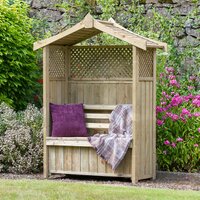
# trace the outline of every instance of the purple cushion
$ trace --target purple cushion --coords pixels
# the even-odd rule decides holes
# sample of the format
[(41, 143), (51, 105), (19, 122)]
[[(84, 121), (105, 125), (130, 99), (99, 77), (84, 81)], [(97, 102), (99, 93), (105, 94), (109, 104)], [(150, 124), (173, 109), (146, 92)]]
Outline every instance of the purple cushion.
[(83, 104), (71, 104), (59, 105), (50, 103), (50, 108), (52, 119), (52, 134), (50, 134), (54, 137), (86, 137), (88, 136), (86, 127), (85, 122), (84, 112), (83, 108)]

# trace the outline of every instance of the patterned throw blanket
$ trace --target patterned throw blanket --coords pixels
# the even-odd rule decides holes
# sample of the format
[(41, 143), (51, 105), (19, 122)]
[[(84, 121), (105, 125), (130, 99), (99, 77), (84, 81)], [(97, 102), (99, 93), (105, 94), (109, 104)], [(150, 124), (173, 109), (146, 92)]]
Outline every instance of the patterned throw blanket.
[(113, 170), (115, 170), (124, 157), (127, 151), (129, 146), (132, 139), (132, 109), (131, 105), (127, 104), (117, 105), (116, 107), (112, 112), (110, 118), (109, 134), (95, 134), (95, 135), (88, 138), (88, 139), (91, 144), (95, 149), (98, 155), (102, 158), (109, 164), (110, 164)]

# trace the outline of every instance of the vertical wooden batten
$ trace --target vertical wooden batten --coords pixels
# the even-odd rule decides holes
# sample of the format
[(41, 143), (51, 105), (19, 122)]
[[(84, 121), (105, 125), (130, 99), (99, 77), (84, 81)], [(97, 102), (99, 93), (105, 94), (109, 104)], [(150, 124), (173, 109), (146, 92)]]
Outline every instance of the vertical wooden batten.
[(43, 49), (43, 92), (44, 90), (43, 97), (43, 109), (44, 131), (43, 129), (44, 133), (44, 158), (43, 156), (44, 162), (44, 168), (43, 175), (44, 173), (44, 178), (47, 178), (49, 173), (49, 163), (48, 148), (46, 145), (46, 137), (50, 136), (49, 135), (50, 129), (50, 121), (49, 104), (49, 46), (45, 46)]
[(153, 148), (152, 146), (153, 150), (153, 160), (152, 158), (153, 162), (152, 164), (153, 166), (153, 179), (156, 179), (156, 162), (157, 164), (156, 159), (156, 49), (154, 49), (153, 58), (153, 107), (152, 105), (153, 113), (153, 121), (152, 119), (153, 127), (152, 142)]
[(133, 51), (133, 69), (132, 96), (133, 114), (133, 138), (132, 157), (132, 178), (131, 176), (132, 182), (134, 184), (138, 182), (139, 164), (138, 154), (138, 150), (140, 147), (139, 138), (138, 138), (140, 133), (139, 130), (139, 123), (140, 115), (138, 106), (139, 106), (138, 98), (139, 82), (139, 65), (138, 48), (134, 46), (132, 47)]
[(65, 48), (65, 84), (64, 91), (63, 91), (65, 94), (65, 102), (63, 103), (67, 103), (69, 102), (68, 98), (69, 100), (69, 84), (68, 84), (70, 73), (69, 75), (70, 71), (70, 48), (71, 47), (67, 46)]

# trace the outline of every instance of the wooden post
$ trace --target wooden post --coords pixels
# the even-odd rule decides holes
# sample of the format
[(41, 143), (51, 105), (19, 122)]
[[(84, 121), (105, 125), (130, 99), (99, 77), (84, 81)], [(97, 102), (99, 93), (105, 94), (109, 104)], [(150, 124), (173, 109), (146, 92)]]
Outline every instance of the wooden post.
[(49, 124), (50, 126), (49, 119), (49, 46), (45, 46), (43, 49), (43, 115), (44, 135), (43, 134), (44, 146), (43, 163), (43, 170), (44, 178), (48, 178), (49, 172), (49, 165), (48, 152), (48, 148), (46, 145), (46, 137), (50, 136), (49, 135)]
[(140, 118), (138, 98), (139, 82), (139, 61), (138, 48), (134, 46), (133, 47), (133, 70), (133, 86), (132, 95), (133, 113), (133, 137), (132, 156), (132, 183), (134, 183), (134, 184), (138, 182), (139, 165), (139, 161), (138, 156), (139, 158), (138, 150), (140, 146), (140, 142), (138, 137), (140, 133), (139, 130), (139, 120)]
[(152, 138), (153, 136), (152, 140), (153, 142), (152, 146), (153, 144), (153, 160), (152, 158), (153, 162), (153, 179), (157, 178), (156, 177), (156, 162), (157, 164), (156, 159), (156, 49), (154, 49), (153, 58), (153, 133)]

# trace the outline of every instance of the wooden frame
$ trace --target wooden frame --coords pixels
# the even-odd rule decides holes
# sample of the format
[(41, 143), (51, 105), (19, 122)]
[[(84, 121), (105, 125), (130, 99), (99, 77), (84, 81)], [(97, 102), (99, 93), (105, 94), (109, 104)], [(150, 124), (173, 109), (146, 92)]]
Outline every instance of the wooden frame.
[[(69, 174), (118, 177), (127, 177), (131, 178), (132, 182), (136, 183), (140, 180), (150, 178), (156, 179), (156, 120), (155, 116), (156, 98), (156, 48), (167, 49), (167, 44), (149, 39), (131, 32), (118, 24), (112, 19), (105, 21), (95, 20), (89, 13), (82, 21), (73, 27), (57, 35), (41, 41), (34, 43), (34, 49), (43, 48), (43, 75), (44, 83), (43, 87), (44, 117), (44, 177), (47, 178), (51, 174)], [(49, 106), (50, 102), (59, 104), (68, 103), (84, 103), (85, 115), (87, 121), (86, 126), (92, 133), (99, 132), (106, 132), (109, 126), (108, 121), (111, 112), (117, 104), (129, 103), (133, 105), (133, 140), (124, 159), (115, 172), (98, 157), (86, 138), (56, 138), (50, 137), (51, 129), (51, 120)], [(113, 46), (71, 46), (77, 43), (102, 32), (104, 32), (129, 43), (131, 45)], [(98, 73), (109, 73), (105, 72), (106, 66), (109, 71), (110, 75), (101, 77), (91, 77), (95, 71), (94, 67)], [(100, 61), (95, 56), (112, 50), (113, 57), (109, 55), (106, 58), (107, 52)], [(86, 74), (83, 76), (71, 77), (72, 73)], [(115, 59), (121, 57), (114, 65), (110, 66)], [(87, 77), (89, 71), (93, 72)], [(88, 62), (94, 65), (88, 66)], [(121, 70), (118, 74), (115, 70)], [(126, 61), (129, 55), (129, 62)], [(92, 53), (89, 56), (90, 49)], [(113, 72), (114, 76), (111, 76)]]

